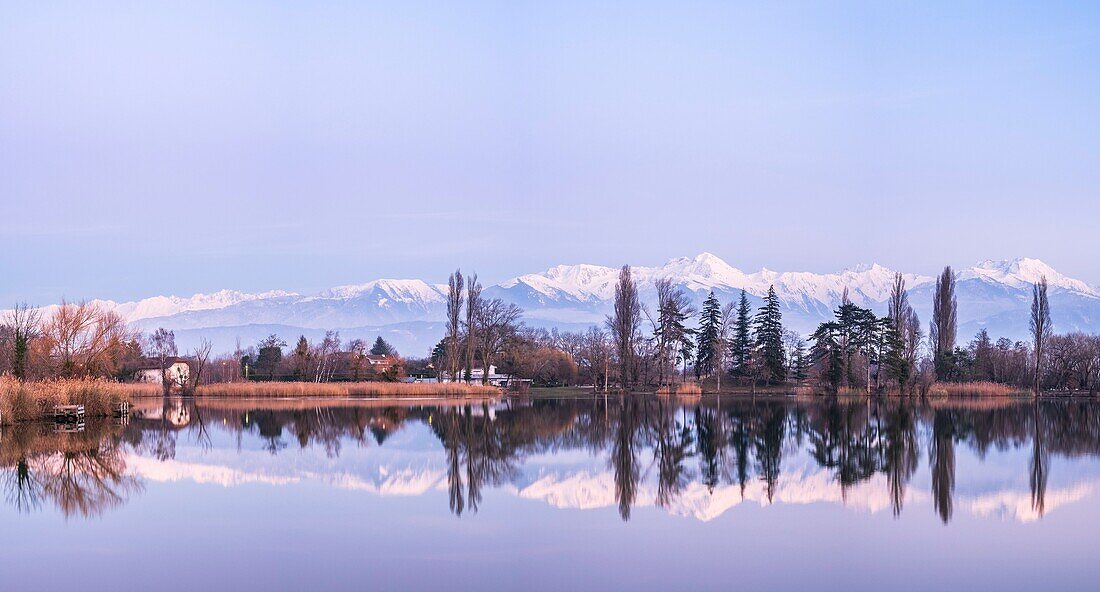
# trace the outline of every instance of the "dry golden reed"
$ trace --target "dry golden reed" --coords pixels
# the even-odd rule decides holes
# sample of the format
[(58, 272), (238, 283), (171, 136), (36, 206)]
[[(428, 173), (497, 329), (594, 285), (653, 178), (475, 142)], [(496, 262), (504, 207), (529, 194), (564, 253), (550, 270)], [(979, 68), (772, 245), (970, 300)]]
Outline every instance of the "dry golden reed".
[(664, 386), (660, 387), (656, 390), (656, 394), (661, 395), (674, 395), (685, 396), (702, 395), (702, 389), (700, 385), (696, 383), (682, 383), (674, 386)]
[(676, 395), (702, 395), (702, 390), (701, 386), (695, 383), (683, 383), (677, 386), (676, 391)]
[(485, 397), (500, 395), (501, 391), (495, 387), (478, 385), (469, 385), (458, 383), (401, 383), (379, 382), (326, 383), (285, 382), (243, 382), (206, 385), (199, 387), (196, 396), (227, 397), (352, 397), (357, 396), (380, 397)]
[(952, 383), (936, 382), (929, 389), (928, 396), (1005, 396), (1022, 393), (1019, 389), (1007, 385), (989, 382), (974, 382)]
[(107, 416), (112, 415), (118, 403), (131, 401), (134, 397), (160, 394), (159, 385), (139, 384), (125, 384), (99, 379), (64, 379), (28, 382), (21, 382), (11, 377), (0, 377), (0, 423), (9, 424), (40, 419), (58, 405), (84, 405), (86, 416)]

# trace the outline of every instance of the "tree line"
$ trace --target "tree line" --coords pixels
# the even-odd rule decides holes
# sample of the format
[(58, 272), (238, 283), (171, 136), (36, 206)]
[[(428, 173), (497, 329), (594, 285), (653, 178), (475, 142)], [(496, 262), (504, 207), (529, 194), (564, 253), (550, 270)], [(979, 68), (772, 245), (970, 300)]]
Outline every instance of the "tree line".
[[(936, 280), (927, 335), (911, 305), (904, 277), (896, 273), (884, 317), (851, 301), (846, 290), (832, 317), (806, 336), (784, 328), (781, 302), (772, 285), (754, 310), (744, 289), (734, 302), (722, 303), (712, 291), (697, 310), (689, 294), (666, 278), (654, 280), (655, 303), (643, 303), (630, 266), (620, 268), (611, 315), (582, 333), (530, 327), (522, 323), (523, 310), (514, 304), (484, 296), (476, 274), (466, 277), (457, 269), (448, 279), (445, 334), (425, 358), (402, 358), (380, 335), (370, 347), (361, 339), (343, 342), (335, 330), (314, 343), (302, 335), (287, 353), (287, 342), (273, 334), (255, 345), (212, 358), (208, 341), (188, 353), (177, 352), (172, 332), (161, 328), (147, 337), (130, 328), (117, 313), (90, 303), (63, 303), (47, 315), (22, 303), (6, 314), (0, 327), (0, 371), (22, 379), (101, 377), (127, 380), (141, 360), (186, 357), (193, 371), (179, 386), (192, 389), (199, 381), (282, 380), (325, 382), (336, 380), (399, 380), (408, 375), (456, 381), (489, 381), (488, 368), (495, 367), (499, 374), (531, 381), (536, 386), (590, 385), (597, 390), (675, 390), (689, 383), (720, 391), (724, 384), (744, 388), (797, 386), (828, 392), (876, 392), (927, 393), (933, 383), (992, 383), (1030, 390), (1095, 391), (1100, 382), (1100, 336), (1080, 333), (1053, 334), (1046, 278), (1033, 285), (1029, 342), (992, 338), (984, 328), (967, 344), (958, 344), (958, 313), (954, 273), (948, 266)], [(371, 365), (370, 355), (395, 357), (396, 364)]]
[(846, 288), (832, 318), (820, 324), (806, 339), (783, 326), (780, 302), (772, 285), (757, 310), (752, 310), (743, 289), (737, 302), (722, 304), (712, 291), (703, 302), (695, 323), (690, 323), (696, 312), (688, 295), (665, 278), (654, 281), (656, 303), (652, 312), (642, 303), (629, 266), (621, 267), (612, 312), (601, 329), (590, 329), (581, 341), (589, 359), (604, 363), (603, 373), (589, 361), (592, 378), (624, 390), (652, 386), (661, 388), (690, 379), (713, 382), (720, 392), (723, 376), (744, 386), (805, 384), (833, 393), (844, 391), (926, 393), (933, 383), (993, 383), (1040, 392), (1047, 390), (1095, 392), (1100, 383), (1100, 336), (1081, 333), (1053, 334), (1047, 279), (1043, 277), (1033, 285), (1029, 342), (994, 339), (983, 328), (968, 345), (958, 345), (958, 311), (955, 275), (949, 265), (936, 280), (931, 317), (926, 339), (919, 317), (911, 306), (904, 276), (895, 274), (884, 317), (851, 302)]

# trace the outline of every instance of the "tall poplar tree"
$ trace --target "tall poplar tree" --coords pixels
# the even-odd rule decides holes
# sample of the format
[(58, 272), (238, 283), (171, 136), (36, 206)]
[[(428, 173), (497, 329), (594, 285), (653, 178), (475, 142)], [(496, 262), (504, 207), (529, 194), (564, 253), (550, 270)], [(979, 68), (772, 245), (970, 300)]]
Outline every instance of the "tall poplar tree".
[(633, 367), (635, 351), (635, 344), (641, 319), (641, 305), (638, 293), (637, 283), (633, 280), (631, 270), (627, 264), (620, 269), (619, 279), (615, 293), (614, 314), (607, 319), (607, 324), (612, 336), (618, 357), (620, 380), (620, 386), (624, 391), (629, 387), (631, 371)]
[(937, 280), (934, 295), (932, 317), (930, 326), (929, 337), (937, 379), (943, 381), (949, 380), (954, 374), (954, 352), (957, 336), (957, 303), (955, 293), (955, 280), (951, 267), (947, 265)]
[(1034, 355), (1034, 377), (1033, 390), (1036, 397), (1040, 394), (1042, 361), (1046, 351), (1046, 346), (1051, 337), (1052, 325), (1050, 310), (1047, 294), (1048, 288), (1048, 282), (1046, 277), (1042, 276), (1039, 282), (1033, 285), (1033, 299), (1031, 308), (1030, 329), (1033, 337)]
[(448, 279), (448, 293), (446, 306), (447, 322), (447, 367), (449, 378), (452, 382), (457, 382), (461, 363), (460, 334), (463, 304), (464, 279), (460, 270), (456, 270)]

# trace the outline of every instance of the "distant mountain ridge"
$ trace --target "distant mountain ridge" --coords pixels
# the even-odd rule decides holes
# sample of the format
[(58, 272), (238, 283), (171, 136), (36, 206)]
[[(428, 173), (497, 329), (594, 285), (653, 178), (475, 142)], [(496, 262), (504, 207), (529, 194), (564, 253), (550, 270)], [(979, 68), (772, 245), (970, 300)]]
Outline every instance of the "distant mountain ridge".
[[(147, 330), (163, 326), (198, 340), (204, 329), (217, 334), (216, 346), (226, 348), (225, 336), (234, 329), (246, 345), (269, 329), (313, 334), (323, 329), (340, 329), (346, 338), (384, 334), (408, 354), (421, 355), (441, 336), (440, 323), (444, 318), (447, 286), (416, 279), (379, 279), (360, 284), (340, 285), (313, 295), (277, 290), (253, 294), (227, 290), (188, 297), (159, 296), (133, 302), (96, 301), (120, 314), (135, 326)], [(689, 293), (697, 304), (712, 290), (724, 302), (735, 299), (743, 288), (756, 306), (769, 287), (773, 285), (784, 307), (784, 322), (790, 328), (805, 333), (830, 316), (846, 290), (853, 302), (884, 313), (895, 271), (876, 264), (855, 266), (836, 273), (778, 272), (765, 269), (751, 273), (742, 272), (715, 255), (704, 252), (694, 257), (675, 258), (658, 267), (632, 266), (644, 303), (653, 302), (653, 281), (666, 277)], [(1056, 329), (1100, 332), (1100, 290), (1084, 282), (1064, 275), (1040, 260), (1024, 258), (1002, 261), (987, 261), (956, 271), (961, 342), (984, 326), (994, 335), (1020, 339), (1026, 337), (1031, 285), (1045, 275), (1049, 281)], [(485, 297), (498, 297), (521, 306), (530, 325), (575, 329), (601, 322), (610, 311), (619, 269), (587, 264), (554, 266), (543, 272), (522, 275), (485, 288)], [(905, 273), (912, 304), (927, 325), (934, 277)]]

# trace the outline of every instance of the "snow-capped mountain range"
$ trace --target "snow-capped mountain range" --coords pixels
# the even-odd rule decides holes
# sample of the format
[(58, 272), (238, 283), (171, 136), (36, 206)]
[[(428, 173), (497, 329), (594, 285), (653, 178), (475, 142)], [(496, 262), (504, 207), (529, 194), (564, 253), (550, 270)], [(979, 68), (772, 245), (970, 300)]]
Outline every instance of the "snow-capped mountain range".
[[(175, 330), (182, 347), (201, 336), (211, 337), (219, 347), (229, 347), (236, 336), (247, 344), (273, 331), (289, 339), (296, 334), (319, 335), (326, 329), (339, 329), (345, 338), (384, 336), (407, 354), (422, 355), (441, 337), (447, 287), (417, 279), (380, 279), (361, 284), (343, 285), (309, 296), (281, 290), (252, 294), (227, 290), (188, 297), (159, 296), (135, 302), (96, 301), (115, 310), (135, 326), (147, 330), (162, 326)], [(632, 267), (644, 302), (653, 302), (653, 280), (668, 278), (699, 303), (712, 291), (724, 302), (735, 299), (743, 288), (755, 306), (773, 285), (784, 306), (784, 324), (805, 333), (830, 316), (846, 290), (854, 303), (883, 312), (896, 271), (879, 265), (859, 265), (837, 273), (779, 272), (764, 269), (748, 274), (711, 253), (674, 259), (659, 267)], [(1031, 286), (1045, 275), (1049, 283), (1056, 330), (1100, 331), (1100, 289), (1061, 273), (1040, 260), (1023, 258), (1009, 261), (987, 261), (957, 271), (960, 331), (962, 341), (984, 326), (994, 337), (1025, 338)], [(580, 264), (555, 266), (542, 273), (525, 274), (485, 288), (485, 297), (498, 297), (523, 307), (527, 324), (576, 330), (602, 321), (610, 311), (619, 268)], [(923, 320), (929, 317), (934, 277), (905, 273), (911, 301)]]

